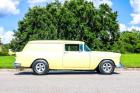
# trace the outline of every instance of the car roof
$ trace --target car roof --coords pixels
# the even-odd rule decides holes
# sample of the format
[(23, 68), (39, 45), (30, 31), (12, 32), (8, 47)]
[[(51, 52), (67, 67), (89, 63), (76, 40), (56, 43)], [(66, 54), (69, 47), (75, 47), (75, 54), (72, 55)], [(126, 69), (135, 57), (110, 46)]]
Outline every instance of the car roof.
[(49, 44), (47, 43), (51, 44), (53, 43), (54, 44), (84, 44), (84, 42), (83, 41), (79, 41), (67, 40), (35, 40), (33, 41), (29, 41), (29, 44), (40, 44), (44, 43), (42, 44), (46, 43)]

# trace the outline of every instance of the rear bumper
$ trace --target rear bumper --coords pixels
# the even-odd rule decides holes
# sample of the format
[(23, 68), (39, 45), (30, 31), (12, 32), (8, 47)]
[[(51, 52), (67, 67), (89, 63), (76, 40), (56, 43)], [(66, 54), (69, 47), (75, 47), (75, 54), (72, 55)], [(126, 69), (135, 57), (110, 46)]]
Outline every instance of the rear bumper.
[(123, 68), (124, 66), (120, 63), (116, 65), (116, 68)]
[(14, 68), (21, 68), (21, 64), (19, 63), (14, 62)]

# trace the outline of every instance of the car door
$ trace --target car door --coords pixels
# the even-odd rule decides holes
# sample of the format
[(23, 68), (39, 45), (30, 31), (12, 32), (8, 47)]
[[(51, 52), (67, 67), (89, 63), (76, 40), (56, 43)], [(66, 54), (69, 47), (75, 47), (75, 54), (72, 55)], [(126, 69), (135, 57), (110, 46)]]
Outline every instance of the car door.
[(64, 48), (65, 47), (63, 58), (63, 67), (66, 68), (89, 68), (90, 60), (90, 53), (89, 52), (85, 52), (83, 49), (83, 44), (65, 44)]

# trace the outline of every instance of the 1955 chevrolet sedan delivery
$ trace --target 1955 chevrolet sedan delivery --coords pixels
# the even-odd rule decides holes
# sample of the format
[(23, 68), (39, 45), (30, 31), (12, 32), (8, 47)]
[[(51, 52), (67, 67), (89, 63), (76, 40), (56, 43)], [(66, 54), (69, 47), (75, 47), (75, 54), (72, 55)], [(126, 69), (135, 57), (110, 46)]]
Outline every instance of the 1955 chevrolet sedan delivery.
[(102, 74), (112, 74), (114, 71), (115, 67), (121, 67), (120, 60), (121, 54), (119, 53), (107, 52), (91, 51), (89, 47), (83, 42), (81, 41), (76, 41), (58, 40), (39, 40), (37, 41), (29, 41), (24, 48), (22, 52), (17, 52), (16, 55), (16, 60), (14, 64), (15, 67), (18, 68), (32, 68), (34, 74), (42, 75), (43, 74), (48, 74), (46, 73), (50, 70), (94, 70)]

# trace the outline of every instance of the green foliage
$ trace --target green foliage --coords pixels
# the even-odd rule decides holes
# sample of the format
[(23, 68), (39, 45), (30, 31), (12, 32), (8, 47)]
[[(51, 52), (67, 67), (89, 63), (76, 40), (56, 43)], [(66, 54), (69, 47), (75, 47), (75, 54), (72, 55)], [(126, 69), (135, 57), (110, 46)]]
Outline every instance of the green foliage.
[(111, 8), (106, 4), (104, 4), (100, 5), (99, 9), (95, 8), (93, 2), (89, 2), (85, 0), (72, 0), (68, 1), (65, 1), (63, 5), (57, 1), (55, 3), (47, 4), (46, 7), (41, 7), (37, 6), (30, 9), (23, 19), (24, 20), (19, 21), (17, 31), (15, 31), (15, 39), (13, 39), (10, 45), (11, 48), (15, 51), (21, 51), (27, 42), (31, 40), (54, 40), (58, 39), (65, 40), (78, 40), (85, 41), (91, 49), (98, 50), (110, 50), (112, 49), (114, 44), (117, 40), (119, 36), (119, 28), (117, 20), (117, 12), (113, 12)]
[(134, 31), (129, 32), (131, 31), (128, 31), (122, 32), (120, 36), (118, 41), (117, 41), (115, 45), (114, 43), (114, 50), (117, 51), (117, 50), (121, 52), (122, 53), (140, 53), (140, 31), (132, 30)]
[(1, 44), (2, 51), (0, 52), (0, 56), (6, 56), (10, 54), (8, 54), (9, 48), (9, 44), (3, 44), (2, 46)]
[(4, 52), (0, 52), (0, 56), (8, 56), (9, 54)]

